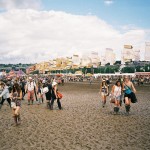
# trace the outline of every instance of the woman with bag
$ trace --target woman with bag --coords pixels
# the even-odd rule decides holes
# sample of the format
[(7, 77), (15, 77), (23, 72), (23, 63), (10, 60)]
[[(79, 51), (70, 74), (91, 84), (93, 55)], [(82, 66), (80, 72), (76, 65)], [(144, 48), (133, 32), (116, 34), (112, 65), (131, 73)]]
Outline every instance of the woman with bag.
[(114, 108), (114, 112), (117, 114), (119, 111), (120, 104), (122, 92), (121, 82), (119, 81), (115, 82), (117, 83), (112, 87), (111, 95), (112, 93), (112, 100), (114, 100), (115, 107)]
[[(134, 91), (135, 94), (136, 92), (136, 90), (133, 84), (130, 80), (128, 76), (125, 76), (123, 84), (124, 97), (125, 107), (127, 115), (129, 114), (131, 105), (131, 101), (132, 95)], [(132, 91), (133, 89), (133, 92)]]
[(21, 102), (22, 98), (22, 92), (20, 87), (18, 83), (15, 83), (13, 86), (12, 92), (11, 95), (11, 104), (13, 116), (15, 123), (15, 125), (21, 124), (20, 123), (21, 120), (20, 115)]
[(61, 110), (62, 109), (59, 96), (57, 94), (58, 90), (56, 81), (55, 83), (54, 81), (52, 84), (52, 95), (51, 106), (51, 110), (53, 110), (54, 99), (55, 101), (57, 99), (58, 108)]
[(102, 107), (104, 108), (106, 103), (106, 99), (108, 95), (108, 86), (106, 82), (106, 80), (102, 80), (101, 86), (100, 87), (100, 91), (102, 99)]
[(52, 85), (50, 80), (49, 79), (46, 85), (45, 83), (44, 89), (48, 88), (47, 89), (47, 92), (45, 89), (46, 92), (45, 93), (47, 105), (48, 106), (46, 107), (51, 109), (51, 105), (52, 95)]

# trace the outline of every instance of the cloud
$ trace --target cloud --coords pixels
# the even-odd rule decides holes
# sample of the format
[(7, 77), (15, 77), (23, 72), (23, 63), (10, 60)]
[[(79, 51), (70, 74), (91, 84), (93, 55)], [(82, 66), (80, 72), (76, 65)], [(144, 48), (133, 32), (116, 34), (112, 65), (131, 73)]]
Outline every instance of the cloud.
[(147, 34), (144, 29), (137, 29), (127, 30), (122, 33), (114, 28), (103, 20), (95, 16), (87, 15), (88, 16), (74, 15), (59, 11), (41, 11), (30, 9), (14, 9), (6, 12), (0, 13), (0, 50), (0, 63), (27, 63), (38, 62), (62, 56), (71, 56), (74, 54), (87, 54), (93, 51), (97, 51), (100, 55), (104, 52), (105, 48), (113, 48), (117, 54), (117, 58), (120, 58), (122, 48), (124, 44), (131, 44), (141, 46), (145, 41), (145, 39), (148, 39)]
[(28, 8), (33, 9), (39, 9), (42, 7), (42, 3), (41, 0), (0, 0), (0, 10), (4, 10), (17, 9), (30, 9)]
[(110, 5), (114, 3), (114, 1), (112, 0), (104, 0), (104, 2), (106, 5)]

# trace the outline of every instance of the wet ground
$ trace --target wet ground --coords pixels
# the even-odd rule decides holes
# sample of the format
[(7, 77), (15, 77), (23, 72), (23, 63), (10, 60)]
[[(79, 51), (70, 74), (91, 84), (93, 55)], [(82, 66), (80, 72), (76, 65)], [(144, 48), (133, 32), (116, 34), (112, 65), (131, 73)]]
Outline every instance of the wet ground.
[(63, 86), (59, 86), (60, 91), (65, 95), (61, 101), (62, 102), (63, 110), (58, 110), (56, 101), (53, 111), (46, 109), (46, 104), (37, 105), (36, 102), (32, 105), (28, 106), (27, 104), (27, 100), (23, 100), (22, 103), (21, 115), (22, 119), (22, 124), (16, 127), (13, 126), (13, 119), (11, 114), (11, 110), (6, 101), (0, 112), (0, 150), (68, 150), (146, 150), (150, 149), (150, 86), (143, 86), (137, 87), (137, 91), (138, 103), (132, 104), (131, 109), (130, 115), (126, 116), (124, 107), (124, 103), (122, 106), (119, 114), (114, 116), (112, 112), (113, 108), (113, 105), (109, 103), (109, 97), (107, 100), (106, 108), (102, 108), (100, 95), (99, 94), (99, 84), (95, 82), (92, 86), (86, 83), (70, 83)]

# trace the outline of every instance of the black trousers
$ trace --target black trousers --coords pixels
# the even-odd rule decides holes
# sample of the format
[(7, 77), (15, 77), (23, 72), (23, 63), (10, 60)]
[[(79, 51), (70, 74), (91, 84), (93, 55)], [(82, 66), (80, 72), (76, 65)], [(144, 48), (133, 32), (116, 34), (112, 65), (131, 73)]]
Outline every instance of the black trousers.
[(24, 88), (20, 89), (22, 90), (22, 98), (24, 98), (25, 94), (25, 89)]
[(2, 101), (0, 103), (2, 106), (5, 100), (7, 100), (8, 104), (9, 102), (10, 108), (11, 106), (11, 99), (9, 98), (6, 99), (2, 98)]
[[(61, 105), (59, 97), (57, 100), (58, 108), (61, 109), (62, 108)], [(56, 99), (52, 98), (51, 103), (51, 107), (53, 107), (54, 101)]]

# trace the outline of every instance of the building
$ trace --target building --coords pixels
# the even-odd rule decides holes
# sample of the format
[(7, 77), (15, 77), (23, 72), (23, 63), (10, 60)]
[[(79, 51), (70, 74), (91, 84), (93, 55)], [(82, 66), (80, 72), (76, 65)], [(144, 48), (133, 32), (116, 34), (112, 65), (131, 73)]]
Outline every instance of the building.
[(132, 62), (130, 61), (134, 60), (134, 55), (133, 46), (131, 45), (124, 45), (124, 47), (122, 51), (122, 64), (125, 64), (125, 62)]
[(81, 61), (81, 66), (80, 64), (81, 68), (85, 67), (89, 68), (93, 66), (92, 65), (91, 58), (87, 55), (83, 55)]
[(134, 61), (140, 61), (140, 50), (138, 49), (134, 49)]
[(113, 65), (115, 63), (116, 57), (115, 52), (114, 54), (113, 49), (109, 48), (106, 48), (105, 53), (105, 64), (110, 63), (110, 65)]
[(35, 65), (35, 70), (38, 70), (40, 74), (41, 73), (44, 73), (49, 71), (50, 69), (50, 62), (48, 61), (46, 62), (42, 62)]
[(145, 45), (145, 61), (150, 61), (150, 42), (146, 42)]
[(100, 57), (101, 62), (101, 66), (105, 66), (106, 62), (106, 60), (105, 55), (101, 55), (101, 59)]
[(80, 66), (81, 60), (79, 56), (80, 55), (76, 55), (74, 54), (72, 58), (72, 68), (79, 68)]
[(95, 51), (91, 52), (91, 61), (93, 68), (97, 68), (99, 66), (100, 62), (100, 58), (98, 54), (98, 52), (93, 52)]

